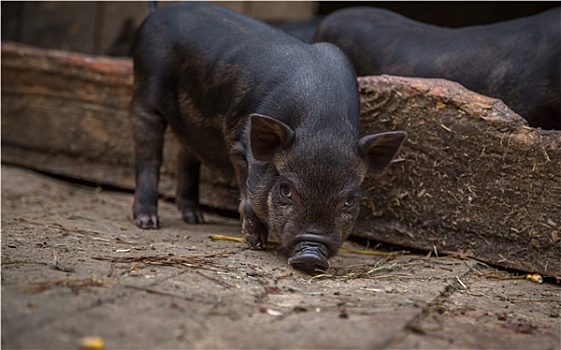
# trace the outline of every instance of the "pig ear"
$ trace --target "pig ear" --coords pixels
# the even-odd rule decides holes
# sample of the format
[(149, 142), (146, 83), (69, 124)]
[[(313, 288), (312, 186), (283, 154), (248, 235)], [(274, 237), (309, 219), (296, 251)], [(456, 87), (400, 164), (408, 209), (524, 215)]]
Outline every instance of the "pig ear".
[(362, 157), (370, 169), (376, 172), (382, 172), (395, 156), (407, 134), (402, 131), (396, 131), (394, 132), (388, 132), (369, 135), (362, 137), (359, 141), (359, 151)]
[(294, 135), (293, 130), (285, 124), (273, 118), (257, 114), (251, 114), (249, 127), (250, 147), (252, 152), (253, 158), (259, 161), (270, 161), (274, 155), (278, 150), (287, 146), (292, 142)]

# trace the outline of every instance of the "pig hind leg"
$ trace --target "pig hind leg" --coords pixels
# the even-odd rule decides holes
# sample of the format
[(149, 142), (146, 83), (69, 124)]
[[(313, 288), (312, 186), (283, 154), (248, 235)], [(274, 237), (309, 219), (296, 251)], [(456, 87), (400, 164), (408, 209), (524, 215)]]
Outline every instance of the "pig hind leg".
[(158, 187), (163, 147), (164, 134), (167, 124), (162, 116), (155, 111), (145, 106), (138, 99), (134, 99), (131, 103), (130, 111), (135, 151), (135, 171), (136, 185), (133, 208), (133, 218), (136, 225), (144, 229), (156, 229), (159, 225), (157, 212), (158, 198)]
[(177, 172), (177, 183), (176, 202), (184, 221), (192, 224), (204, 222), (199, 202), (199, 188), (200, 166), (200, 162), (185, 149), (180, 149), (178, 153)]

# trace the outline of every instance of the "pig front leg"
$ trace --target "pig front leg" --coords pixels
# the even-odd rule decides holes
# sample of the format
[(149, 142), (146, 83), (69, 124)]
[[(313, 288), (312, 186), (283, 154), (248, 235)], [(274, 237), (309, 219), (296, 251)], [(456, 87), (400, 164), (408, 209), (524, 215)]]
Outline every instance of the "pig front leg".
[(268, 228), (257, 216), (252, 208), (248, 198), (247, 190), (248, 166), (245, 154), (245, 148), (241, 143), (235, 142), (232, 147), (230, 158), (234, 168), (239, 186), (241, 199), (239, 210), (242, 223), (242, 231), (244, 238), (250, 249), (256, 249), (263, 248), (267, 242)]
[(176, 203), (182, 215), (183, 219), (186, 223), (194, 224), (204, 222), (199, 202), (199, 189), (200, 167), (200, 163), (194, 156), (184, 149), (180, 149), (178, 153), (177, 172), (177, 182)]
[(157, 229), (159, 225), (158, 220), (158, 188), (160, 169), (162, 158), (163, 142), (166, 123), (164, 119), (154, 111), (144, 107), (142, 104), (133, 99), (130, 108), (130, 113), (135, 153), (135, 174), (136, 184), (133, 207), (133, 219), (135, 224), (139, 227), (145, 229)]
[(267, 242), (268, 230), (267, 226), (259, 220), (248, 202), (244, 200), (242, 194), (242, 200), (240, 206), (240, 211), (242, 222), (242, 231), (244, 235), (244, 239), (248, 245), (252, 249), (259, 249), (264, 247)]

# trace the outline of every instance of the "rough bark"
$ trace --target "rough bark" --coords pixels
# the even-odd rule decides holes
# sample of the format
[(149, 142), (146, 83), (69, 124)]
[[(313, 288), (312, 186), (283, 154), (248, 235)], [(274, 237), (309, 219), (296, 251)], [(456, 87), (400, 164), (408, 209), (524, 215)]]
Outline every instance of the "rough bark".
[[(354, 234), (380, 241), (443, 253), (456, 252), (501, 266), (550, 275), (561, 275), (561, 132), (529, 128), (524, 120), (499, 101), (472, 92), (455, 83), (443, 80), (379, 76), (358, 78), (362, 101), (362, 133), (390, 130), (406, 130), (409, 136), (399, 156), (382, 175), (370, 176), (365, 183), (366, 194)], [(128, 124), (128, 105), (132, 91), (132, 65), (130, 60), (87, 56), (52, 50), (42, 50), (10, 43), (2, 43), (2, 161), (73, 178), (128, 189), (134, 188), (133, 147)], [(203, 168), (202, 203), (214, 208), (237, 210), (238, 194), (234, 182), (211, 169)], [(167, 133), (160, 191), (164, 196), (173, 196), (173, 179), (176, 141)]]
[(362, 101), (362, 128), (365, 133), (380, 130), (407, 130), (408, 139), (399, 157), (384, 174), (368, 178), (364, 185), (367, 193), (355, 234), (378, 240), (411, 247), (442, 252), (454, 252), (477, 257), (494, 264), (529, 271), (538, 271), (552, 275), (561, 273), (561, 242), (559, 238), (561, 223), (561, 132), (529, 128), (525, 120), (510, 110), (500, 101), (467, 90), (460, 85), (446, 80), (378, 76), (358, 78)]

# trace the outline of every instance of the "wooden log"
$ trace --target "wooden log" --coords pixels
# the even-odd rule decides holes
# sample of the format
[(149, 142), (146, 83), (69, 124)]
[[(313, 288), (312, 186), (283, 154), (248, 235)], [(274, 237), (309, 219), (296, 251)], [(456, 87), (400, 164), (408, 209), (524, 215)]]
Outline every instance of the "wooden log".
[[(476, 94), (451, 81), (378, 76), (358, 78), (362, 102), (362, 133), (390, 130), (407, 130), (409, 137), (399, 156), (382, 175), (368, 177), (364, 185), (366, 193), (354, 235), (408, 247), (444, 253), (457, 253), (501, 266), (552, 276), (561, 276), (561, 132), (529, 128), (523, 119), (508, 109), (501, 101)], [(73, 178), (133, 190), (134, 180), (132, 141), (128, 125), (128, 105), (132, 91), (131, 60), (95, 57), (50, 50), (42, 50), (10, 43), (2, 43), (2, 161)], [(238, 193), (234, 181), (209, 168), (203, 168), (201, 201), (210, 207), (236, 211), (238, 204)], [(174, 161), (177, 142), (167, 133), (160, 193), (173, 198)]]
[(363, 186), (367, 191), (355, 234), (378, 240), (420, 249), (459, 254), (478, 258), (497, 265), (528, 271), (535, 271), (550, 275), (560, 275), (561, 268), (561, 131), (547, 131), (527, 127), (526, 121), (510, 110), (500, 101), (469, 91), (458, 84), (444, 80), (381, 76), (359, 78), (362, 106), (362, 130), (370, 132), (377, 130), (407, 130), (408, 139), (400, 156), (383, 175), (368, 178)]

